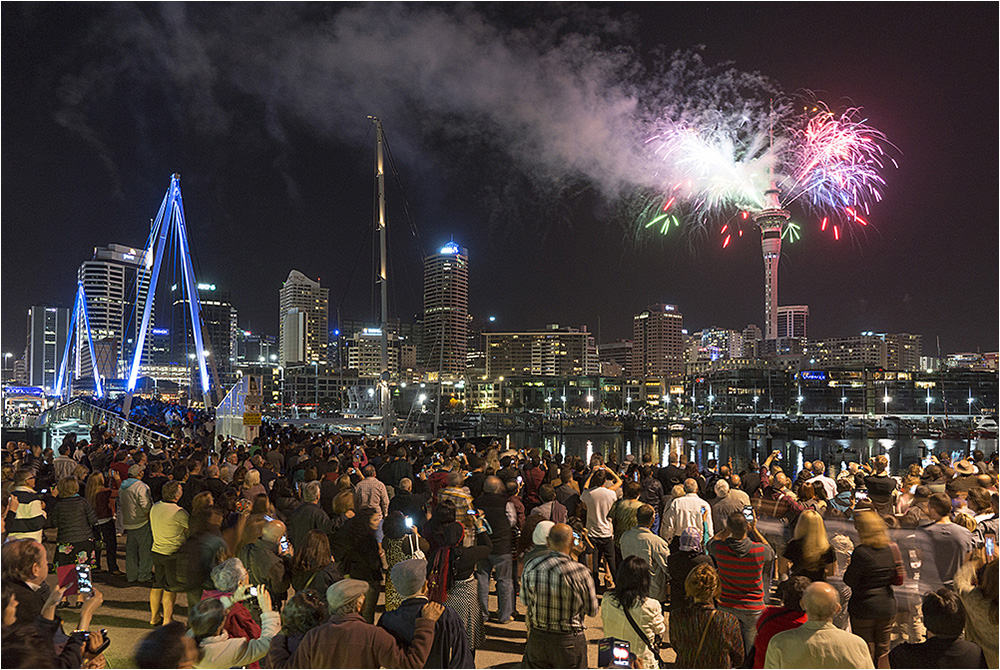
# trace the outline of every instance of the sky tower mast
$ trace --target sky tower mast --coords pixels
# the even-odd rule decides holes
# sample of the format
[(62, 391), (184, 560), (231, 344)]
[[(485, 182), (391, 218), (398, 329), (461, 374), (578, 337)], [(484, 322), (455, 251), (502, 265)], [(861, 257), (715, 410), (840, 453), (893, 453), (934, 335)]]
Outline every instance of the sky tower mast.
[(764, 303), (765, 311), (765, 340), (777, 339), (778, 307), (778, 266), (780, 258), (782, 233), (790, 217), (790, 212), (782, 208), (778, 197), (779, 191), (773, 178), (770, 187), (765, 193), (764, 207), (753, 214), (753, 219), (761, 231), (762, 252), (765, 272), (765, 299)]

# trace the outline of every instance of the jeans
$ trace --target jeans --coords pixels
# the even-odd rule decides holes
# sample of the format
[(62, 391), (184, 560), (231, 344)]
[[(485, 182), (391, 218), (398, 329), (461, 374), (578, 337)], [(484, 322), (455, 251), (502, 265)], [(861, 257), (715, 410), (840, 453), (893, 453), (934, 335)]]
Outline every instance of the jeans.
[(530, 629), (525, 647), (525, 659), (527, 668), (589, 668), (588, 655), (588, 643), (584, 632), (572, 633), (553, 633)]
[(592, 576), (596, 588), (599, 583), (600, 565), (602, 555), (606, 558), (613, 580), (617, 575), (617, 566), (616, 562), (614, 541), (613, 537), (602, 538), (598, 537), (591, 537), (590, 540), (594, 547)]
[(129, 582), (142, 581), (151, 581), (153, 577), (152, 550), (153, 537), (150, 524), (146, 523), (143, 527), (126, 531), (126, 577)]
[(498, 621), (503, 622), (509, 621), (513, 613), (513, 592), (512, 569), (513, 565), (511, 553), (501, 555), (490, 555), (484, 560), (479, 562), (476, 567), (478, 584), (478, 594), (482, 616), (487, 617), (489, 612), (488, 601), (490, 576), (495, 570), (496, 576), (496, 587), (498, 603)]
[(730, 613), (739, 621), (744, 645), (744, 655), (748, 654), (754, 643), (757, 630), (757, 622), (761, 614), (762, 610), (750, 610), (723, 606), (719, 606), (717, 611)]

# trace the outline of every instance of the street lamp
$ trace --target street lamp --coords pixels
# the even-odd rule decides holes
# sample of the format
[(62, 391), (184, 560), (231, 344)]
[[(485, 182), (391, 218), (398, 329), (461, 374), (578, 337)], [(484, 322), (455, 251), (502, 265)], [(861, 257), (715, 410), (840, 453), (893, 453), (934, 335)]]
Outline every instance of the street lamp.
[(588, 403), (589, 407), (588, 409), (588, 413), (592, 413), (592, 407), (593, 399), (594, 399), (592, 395), (588, 395), (587, 398)]
[(884, 408), (884, 414), (887, 415), (888, 411), (888, 404), (891, 400), (891, 397), (887, 394), (883, 396)]
[(755, 395), (753, 398), (754, 408), (754, 415), (756, 415), (758, 406), (759, 398), (760, 400), (759, 395)]
[(926, 407), (926, 413), (929, 421), (929, 417), (931, 404), (933, 400), (928, 391), (928, 393), (925, 399)]
[(842, 407), (842, 414), (846, 415), (846, 396), (842, 394), (842, 398), (840, 400)]
[(800, 415), (802, 414), (801, 407), (804, 400), (804, 396), (798, 394), (797, 398), (798, 410), (798, 414)]
[(968, 411), (970, 422), (972, 419), (972, 407), (975, 400), (971, 394), (971, 389), (970, 388), (969, 395), (967, 401), (968, 407)]

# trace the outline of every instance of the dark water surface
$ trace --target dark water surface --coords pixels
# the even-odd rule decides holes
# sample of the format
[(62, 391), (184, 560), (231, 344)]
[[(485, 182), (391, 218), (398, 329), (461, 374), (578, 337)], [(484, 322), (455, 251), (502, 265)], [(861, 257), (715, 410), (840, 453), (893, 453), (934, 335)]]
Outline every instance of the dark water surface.
[(651, 453), (654, 462), (666, 465), (669, 453), (685, 453), (688, 460), (704, 466), (707, 460), (714, 459), (725, 462), (730, 459), (737, 470), (745, 469), (751, 458), (761, 461), (774, 449), (781, 450), (781, 466), (797, 471), (803, 462), (819, 459), (839, 469), (851, 462), (864, 462), (879, 454), (887, 454), (893, 474), (932, 453), (949, 452), (954, 460), (959, 460), (975, 449), (981, 450), (988, 456), (997, 450), (997, 439), (975, 439), (971, 440), (912, 438), (862, 438), (840, 439), (817, 437), (806, 439), (771, 438), (749, 439), (729, 438), (703, 439), (687, 436), (612, 434), (588, 435), (584, 434), (552, 435), (524, 431), (508, 433), (501, 438), (507, 446), (515, 448), (540, 448), (566, 456), (575, 455), (588, 459), (594, 453), (608, 454), (616, 452), (620, 463), (627, 454), (634, 454), (637, 462), (644, 453)]

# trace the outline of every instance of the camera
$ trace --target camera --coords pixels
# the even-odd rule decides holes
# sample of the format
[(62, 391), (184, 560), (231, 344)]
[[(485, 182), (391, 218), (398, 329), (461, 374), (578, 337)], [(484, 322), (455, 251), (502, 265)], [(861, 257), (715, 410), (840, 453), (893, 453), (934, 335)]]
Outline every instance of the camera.
[(413, 526), (413, 521), (412, 517), (408, 516), (406, 516), (404, 520), (407, 528), (412, 528)]

